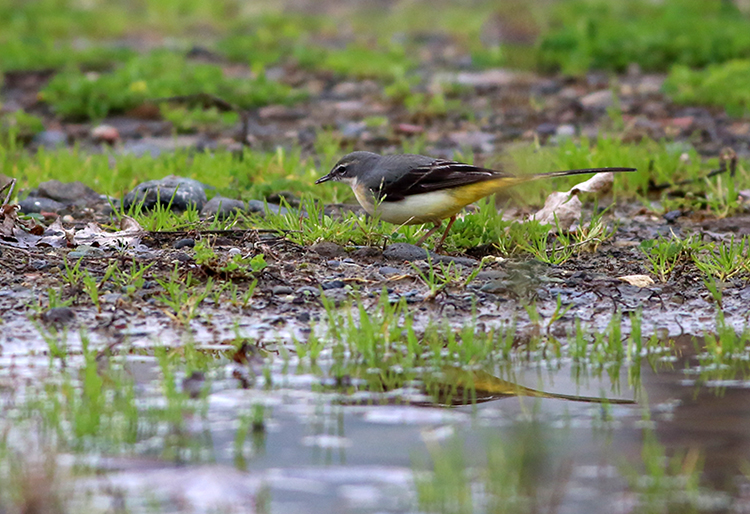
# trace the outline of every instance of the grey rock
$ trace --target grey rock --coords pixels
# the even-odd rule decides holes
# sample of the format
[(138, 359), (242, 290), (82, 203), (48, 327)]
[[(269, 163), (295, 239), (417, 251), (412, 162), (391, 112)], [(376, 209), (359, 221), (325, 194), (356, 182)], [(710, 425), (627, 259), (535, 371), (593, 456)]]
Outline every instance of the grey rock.
[(467, 257), (457, 257), (451, 256), (437, 255), (433, 254), (432, 256), (433, 262), (448, 264), (449, 263), (453, 263), (460, 266), (471, 267), (478, 265), (478, 261)]
[(160, 156), (162, 152), (162, 148), (154, 143), (143, 141), (126, 141), (121, 151), (122, 154), (131, 154), (137, 157), (141, 157), (148, 155), (154, 158)]
[(191, 248), (195, 246), (195, 240), (191, 238), (184, 238), (179, 240), (174, 243), (174, 248), (177, 249), (187, 247)]
[(41, 315), (41, 317), (44, 322), (60, 325), (64, 325), (73, 321), (76, 317), (75, 312), (71, 309), (67, 307), (56, 307), (48, 310)]
[(407, 243), (394, 243), (385, 248), (383, 253), (384, 257), (390, 260), (407, 261), (423, 260), (428, 258), (431, 254), (426, 249)]
[(319, 255), (323, 257), (338, 257), (347, 254), (343, 247), (335, 243), (324, 241), (314, 245), (309, 248), (315, 252)]
[(272, 287), (272, 293), (275, 295), (285, 295), (290, 294), (294, 291), (293, 290), (290, 286), (281, 285), (277, 286)]
[(175, 176), (168, 176), (162, 179), (144, 182), (140, 184), (125, 196), (123, 200), (123, 206), (127, 210), (133, 205), (143, 202), (144, 209), (151, 209), (158, 205), (169, 206), (174, 211), (183, 211), (194, 205), (200, 211), (206, 202), (206, 194), (203, 184), (193, 179)]
[(259, 200), (249, 200), (247, 203), (247, 212), (252, 213), (256, 213), (265, 216), (269, 212), (275, 214), (279, 214), (283, 215), (287, 213), (288, 209), (275, 204), (265, 203)]
[(357, 258), (377, 258), (381, 256), (383, 252), (380, 248), (370, 246), (367, 246), (356, 249), (350, 254)]
[(344, 288), (346, 284), (345, 283), (344, 281), (340, 280), (331, 280), (333, 281), (328, 281), (321, 283), (321, 287), (324, 291), (332, 289), (337, 289)]
[(676, 220), (684, 214), (681, 210), (674, 210), (666, 213), (662, 216), (664, 220), (671, 224), (676, 222)]
[(88, 245), (80, 245), (74, 250), (69, 252), (67, 256), (70, 259), (75, 259), (75, 260), (88, 257), (100, 257), (104, 255), (104, 251), (101, 248)]
[(42, 197), (32, 197), (30, 196), (19, 202), (20, 212), (27, 214), (45, 212), (53, 212), (57, 213), (66, 208), (66, 205), (51, 199)]
[(46, 260), (39, 259), (35, 259), (37, 260), (32, 260), (30, 263), (31, 267), (36, 270), (41, 270), (45, 269), (50, 266)]
[(91, 205), (103, 202), (101, 196), (94, 190), (79, 181), (64, 183), (57, 180), (50, 180), (41, 183), (38, 187), (38, 192), (39, 196), (49, 198), (65, 204)]
[(608, 89), (594, 92), (584, 96), (579, 100), (581, 104), (585, 109), (594, 110), (603, 110), (613, 105), (615, 99), (612, 91)]
[(321, 294), (319, 289), (311, 286), (302, 286), (295, 291), (295, 294), (313, 297), (317, 297)]
[(567, 138), (572, 137), (576, 135), (576, 130), (575, 126), (568, 124), (564, 124), (557, 127), (555, 133), (558, 138)]
[(221, 218), (225, 218), (233, 214), (243, 212), (245, 211), (245, 205), (243, 201), (219, 196), (215, 196), (204, 205), (201, 211), (201, 217), (215, 216)]
[(542, 123), (536, 127), (536, 132), (540, 135), (545, 136), (549, 136), (555, 134), (557, 129), (557, 125), (553, 123)]
[(383, 266), (378, 270), (381, 275), (385, 276), (402, 274), (403, 272), (401, 269), (393, 267), (387, 266)]
[(503, 279), (507, 278), (507, 272), (500, 270), (488, 270), (484, 271), (478, 272), (475, 278), (475, 281), (491, 280), (496, 280)]
[(33, 138), (32, 142), (35, 146), (42, 147), (49, 149), (53, 149), (68, 146), (68, 137), (66, 133), (58, 130), (46, 130), (36, 134)]

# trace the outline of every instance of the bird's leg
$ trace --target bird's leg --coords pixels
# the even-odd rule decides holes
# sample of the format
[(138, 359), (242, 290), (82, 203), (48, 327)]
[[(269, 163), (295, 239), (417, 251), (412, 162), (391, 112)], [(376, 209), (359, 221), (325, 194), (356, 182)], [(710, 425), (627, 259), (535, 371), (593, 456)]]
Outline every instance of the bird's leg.
[(453, 215), (450, 219), (446, 228), (443, 235), (438, 243), (435, 248), (435, 251), (439, 250), (447, 236), (449, 231), (456, 220), (456, 215)]
[(425, 241), (428, 238), (438, 229), (439, 229), (442, 223), (443, 222), (436, 222), (435, 226), (419, 239), (417, 243), (417, 246), (421, 246)]

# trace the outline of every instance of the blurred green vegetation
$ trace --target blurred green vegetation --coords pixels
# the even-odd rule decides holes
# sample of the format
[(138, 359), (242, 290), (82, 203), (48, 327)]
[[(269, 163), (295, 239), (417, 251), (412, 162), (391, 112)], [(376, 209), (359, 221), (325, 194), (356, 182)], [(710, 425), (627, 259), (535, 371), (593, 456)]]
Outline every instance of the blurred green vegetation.
[(750, 56), (750, 20), (740, 12), (733, 2), (720, 0), (665, 0), (661, 2), (638, 0), (615, 2), (604, 0), (574, 0), (556, 3), (550, 18), (550, 30), (539, 39), (539, 67), (545, 71), (561, 71), (571, 74), (579, 74), (591, 69), (624, 71), (630, 63), (637, 63), (646, 71), (666, 71), (674, 64), (696, 67)]
[(697, 104), (724, 107), (730, 116), (741, 116), (750, 114), (750, 60), (744, 59), (737, 59), (725, 63), (713, 65), (701, 70), (693, 70), (685, 66), (675, 66), (671, 71), (664, 85), (664, 89), (676, 102), (684, 104)]
[(300, 99), (305, 95), (287, 86), (267, 79), (262, 73), (255, 77), (232, 78), (225, 76), (221, 66), (190, 61), (182, 55), (165, 50), (156, 50), (151, 53), (131, 58), (121, 67), (110, 72), (98, 74), (87, 73), (77, 68), (69, 68), (56, 75), (40, 93), (40, 98), (49, 103), (56, 113), (66, 118), (81, 119), (100, 119), (111, 113), (123, 112), (136, 107), (149, 100), (170, 97), (178, 95), (210, 94), (245, 108), (275, 103), (290, 103)]

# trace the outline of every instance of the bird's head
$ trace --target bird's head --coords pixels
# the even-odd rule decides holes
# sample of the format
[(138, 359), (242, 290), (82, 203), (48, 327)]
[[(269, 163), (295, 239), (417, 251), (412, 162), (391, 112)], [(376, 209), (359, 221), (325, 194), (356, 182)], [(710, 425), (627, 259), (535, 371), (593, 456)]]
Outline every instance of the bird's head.
[(314, 183), (318, 184), (332, 180), (351, 184), (354, 182), (370, 169), (372, 162), (380, 159), (380, 155), (370, 152), (358, 151), (347, 154), (339, 160), (329, 173), (319, 179)]

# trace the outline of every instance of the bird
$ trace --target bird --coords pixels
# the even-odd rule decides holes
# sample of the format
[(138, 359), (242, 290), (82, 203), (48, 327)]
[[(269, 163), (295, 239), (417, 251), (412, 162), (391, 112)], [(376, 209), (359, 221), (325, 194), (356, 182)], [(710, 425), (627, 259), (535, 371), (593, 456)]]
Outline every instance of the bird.
[(417, 242), (420, 246), (436, 231), (440, 228), (444, 219), (450, 220), (436, 248), (441, 247), (460, 211), (466, 206), (484, 197), (521, 183), (546, 178), (605, 172), (634, 172), (636, 168), (626, 167), (606, 167), (579, 169), (524, 175), (514, 175), (510, 173), (459, 162), (422, 155), (408, 154), (382, 155), (366, 151), (356, 151), (343, 156), (327, 174), (315, 181), (315, 185), (330, 181), (344, 182), (350, 186), (358, 202), (367, 213), (391, 224), (404, 225), (433, 223), (434, 227)]

